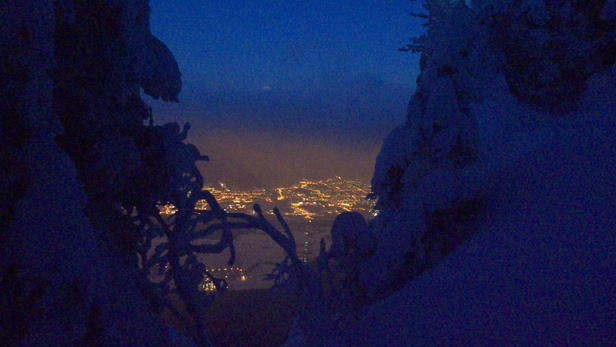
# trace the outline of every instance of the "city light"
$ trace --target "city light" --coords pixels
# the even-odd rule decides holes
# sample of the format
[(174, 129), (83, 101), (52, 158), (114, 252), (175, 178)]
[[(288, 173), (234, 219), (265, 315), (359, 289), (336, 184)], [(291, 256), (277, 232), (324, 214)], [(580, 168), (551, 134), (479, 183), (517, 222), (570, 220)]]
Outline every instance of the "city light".
[[(332, 217), (344, 211), (356, 211), (368, 218), (374, 216), (374, 200), (367, 200), (366, 197), (372, 193), (369, 184), (361, 181), (344, 179), (338, 176), (335, 178), (315, 181), (304, 179), (290, 186), (271, 189), (259, 189), (246, 191), (240, 190), (230, 190), (223, 182), (219, 183), (220, 188), (210, 187), (204, 188), (213, 194), (221, 205), (225, 206), (224, 210), (228, 212), (239, 212), (254, 214), (253, 207), (255, 203), (262, 205), (264, 212), (272, 214), (274, 207), (278, 207), (284, 216), (300, 216), (307, 220), (323, 217)], [(171, 215), (178, 211), (173, 205), (160, 206), (161, 213)], [(208, 208), (207, 201), (201, 200), (196, 203), (196, 209), (200, 210)], [(285, 203), (279, 206), (283, 200)]]

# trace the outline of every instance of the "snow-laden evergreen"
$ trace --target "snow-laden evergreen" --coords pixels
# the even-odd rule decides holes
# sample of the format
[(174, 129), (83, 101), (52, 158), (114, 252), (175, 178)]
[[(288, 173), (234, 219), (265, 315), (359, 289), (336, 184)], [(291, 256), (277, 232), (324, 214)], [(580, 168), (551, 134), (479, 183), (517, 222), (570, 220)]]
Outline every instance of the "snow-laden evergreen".
[[(0, 171), (2, 175), (0, 276), (2, 309), (0, 314), (1, 340), (7, 345), (73, 345), (77, 344), (110, 345), (167, 345), (168, 331), (152, 310), (153, 299), (147, 296), (147, 288), (137, 269), (136, 254), (128, 252), (126, 247), (132, 247), (131, 230), (114, 218), (105, 219), (95, 205), (99, 203), (109, 210), (120, 210), (113, 200), (135, 187), (135, 178), (145, 174), (144, 169), (151, 157), (144, 155), (146, 144), (137, 142), (144, 118), (151, 116), (139, 96), (140, 86), (153, 96), (175, 101), (181, 84), (176, 62), (166, 47), (149, 33), (149, 1), (10, 1), (0, 3), (2, 23), (0, 30)], [(173, 143), (164, 145), (177, 157), (157, 158), (161, 171), (173, 166), (185, 169), (178, 156), (189, 156), (193, 162), (200, 157), (189, 147), (175, 148)], [(181, 137), (179, 130), (158, 140)], [(135, 197), (122, 196), (123, 202)], [(154, 198), (143, 193), (141, 199)]]
[(471, 182), (466, 182), (460, 173), (478, 165), (479, 130), (477, 118), (468, 107), (472, 101), (483, 97), (475, 84), (483, 82), (487, 63), (485, 53), (479, 48), (485, 44), (475, 13), (462, 2), (451, 4), (447, 2), (429, 2), (427, 7), (435, 12), (429, 19), (430, 29), (416, 50), (422, 52), (422, 74), (418, 80), (418, 90), (411, 98), (408, 109), (408, 121), (394, 130), (387, 138), (377, 158), (372, 183), (373, 191), (376, 195), (379, 214), (372, 223), (378, 239), (375, 254), (363, 264), (360, 279), (375, 299), (422, 271), (451, 249), (450, 240), (445, 240), (449, 231), (438, 226), (442, 221), (441, 211), (456, 215), (470, 202), (478, 198), (476, 189), (470, 190)]
[(616, 75), (613, 52), (615, 45), (616, 26), (610, 14), (614, 9), (612, 1), (598, 2), (594, 8), (581, 9), (576, 2), (565, 1), (559, 8), (545, 1), (498, 2), (475, 1), (470, 8), (461, 1), (433, 1), (426, 2), (429, 31), (406, 48), (423, 53), (418, 87), (409, 104), (408, 121), (389, 134), (376, 161), (373, 188), (380, 213), (370, 225), (377, 236), (376, 252), (362, 264), (360, 279), (377, 301), (366, 307), (354, 329), (331, 345), (610, 345), (616, 338), (616, 290), (616, 238), (613, 219), (616, 207), (612, 198), (614, 191), (616, 137), (611, 130), (615, 125)]
[(494, 144), (500, 147), (500, 155), (492, 158), (494, 163), (506, 158), (497, 168), (483, 172), (482, 186), (484, 203), (478, 217), (476, 232), (467, 243), (391, 296), (369, 307), (344, 344), (356, 346), (395, 345), (578, 345), (610, 346), (616, 339), (616, 238), (614, 216), (616, 212), (614, 180), (616, 176), (616, 137), (612, 130), (616, 125), (616, 69), (593, 76), (588, 82), (588, 91), (583, 95), (578, 112), (566, 115), (553, 115), (547, 119), (543, 113), (511, 100), (509, 95), (503, 95), (501, 101), (509, 107), (502, 109), (495, 107), (499, 102), (474, 106), (474, 112), (479, 118), (501, 116), (528, 120), (519, 126), (515, 135)]

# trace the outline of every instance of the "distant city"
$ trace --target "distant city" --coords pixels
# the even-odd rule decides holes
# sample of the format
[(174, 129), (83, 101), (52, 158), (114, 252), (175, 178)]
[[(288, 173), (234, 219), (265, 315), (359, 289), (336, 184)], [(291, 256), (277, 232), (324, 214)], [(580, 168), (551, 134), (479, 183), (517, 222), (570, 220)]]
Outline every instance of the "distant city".
[[(270, 189), (244, 190), (229, 190), (223, 181), (216, 187), (204, 187), (213, 194), (222, 208), (229, 212), (238, 212), (254, 214), (253, 205), (258, 202), (266, 214), (273, 214), (273, 208), (278, 207), (294, 234), (297, 245), (298, 256), (305, 262), (309, 262), (317, 257), (321, 238), (324, 238), (327, 248), (331, 243), (331, 226), (336, 216), (345, 211), (355, 211), (361, 213), (367, 220), (375, 217), (374, 201), (365, 198), (371, 191), (369, 183), (357, 180), (347, 179), (338, 176), (330, 179), (320, 180), (303, 179), (289, 186)], [(239, 232), (234, 230), (234, 239), (237, 255), (236, 264), (232, 267), (228, 266), (227, 257), (214, 254), (201, 254), (197, 257), (208, 266), (208, 271), (217, 278), (226, 279), (231, 290), (238, 290), (269, 287), (272, 283), (262, 279), (273, 269), (275, 263), (281, 261), (285, 255), (282, 249), (273, 242), (266, 233), (256, 230)], [(205, 276), (200, 288), (206, 292), (214, 289), (213, 283)], [(163, 214), (172, 215), (177, 211), (173, 205), (160, 207)], [(204, 201), (199, 201), (196, 209), (206, 209), (209, 205)]]
[[(371, 189), (368, 183), (357, 180), (346, 179), (338, 176), (328, 179), (315, 181), (304, 179), (290, 186), (270, 189), (244, 190), (231, 190), (227, 188), (224, 182), (220, 182), (218, 187), (207, 187), (203, 188), (212, 193), (222, 208), (229, 212), (240, 212), (254, 214), (253, 206), (257, 203), (261, 205), (262, 209), (268, 213), (272, 213), (274, 207), (278, 207), (283, 216), (291, 216), (302, 217), (308, 220), (313, 220), (327, 218), (332, 218), (345, 211), (356, 211), (368, 218), (374, 217), (374, 200), (366, 199), (367, 195), (371, 193)], [(177, 211), (173, 205), (168, 205), (161, 208), (161, 212), (165, 214), (172, 214)], [(202, 200), (197, 203), (196, 209), (204, 209), (208, 208), (206, 201)]]

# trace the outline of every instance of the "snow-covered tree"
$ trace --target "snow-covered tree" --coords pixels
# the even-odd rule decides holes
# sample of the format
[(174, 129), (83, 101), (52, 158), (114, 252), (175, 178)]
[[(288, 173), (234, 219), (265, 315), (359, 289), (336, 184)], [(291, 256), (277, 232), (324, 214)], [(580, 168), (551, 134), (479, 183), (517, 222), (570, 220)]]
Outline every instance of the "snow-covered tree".
[(426, 15), (412, 14), (428, 20), (426, 34), (406, 48), (421, 53), (421, 74), (418, 78), (417, 90), (409, 102), (407, 122), (390, 133), (377, 158), (372, 183), (379, 214), (370, 225), (378, 241), (373, 255), (362, 263), (359, 276), (374, 300), (388, 294), (427, 268), (462, 241), (464, 233), (458, 233), (463, 216), (473, 212), (471, 206), (477, 206), (477, 196), (463, 194), (465, 183), (460, 180), (459, 172), (475, 162), (478, 155), (479, 141), (477, 122), (468, 106), (474, 101), (480, 101), (484, 96), (483, 91), (477, 87), (485, 77), (484, 72), (489, 63), (484, 54), (484, 36), (481, 31), (476, 10), (470, 8), (462, 1), (426, 1), (424, 6), (428, 11)]
[(423, 5), (428, 13), (411, 15), (426, 20), (427, 32), (400, 50), (422, 53), (416, 91), (409, 102), (407, 122), (394, 130), (387, 138), (377, 158), (372, 183), (379, 214), (371, 224), (377, 236), (377, 245), (373, 256), (362, 264), (360, 277), (376, 298), (427, 268), (463, 240), (472, 228), (469, 219), (480, 204), (476, 176), (465, 174), (486, 164), (479, 159), (482, 142), (478, 124), (493, 121), (476, 119), (471, 106), (492, 97), (492, 93), (501, 91), (500, 76), (504, 75), (508, 88), (519, 100), (553, 110), (554, 106), (570, 108), (584, 89), (583, 83), (590, 75), (613, 64), (615, 58), (613, 8), (610, 2), (600, 1), (591, 6), (575, 1), (552, 2), (536, 1), (455, 1), (427, 0)]
[[(571, 109), (584, 89), (584, 81), (594, 73), (613, 65), (615, 59), (613, 1), (601, 1), (591, 4), (575, 1), (546, 2), (542, 1), (452, 1), (428, 0), (423, 4), (428, 13), (411, 15), (427, 20), (427, 32), (400, 50), (421, 53), (420, 70), (416, 90), (409, 103), (406, 123), (393, 130), (385, 141), (376, 161), (372, 185), (379, 215), (369, 224), (377, 239), (374, 253), (360, 264), (359, 277), (374, 299), (387, 295), (449, 253), (473, 232), (473, 219), (481, 205), (481, 187), (493, 172), (513, 158), (494, 159), (494, 143), (506, 142), (493, 132), (497, 127), (510, 126), (504, 132), (515, 132), (522, 119), (497, 119), (499, 112), (478, 119), (472, 110), (480, 103), (511, 92), (518, 100), (553, 111), (560, 108)], [(480, 134), (480, 125), (486, 132)]]
[[(416, 92), (411, 96), (406, 123), (394, 129), (386, 139), (376, 161), (372, 183), (379, 213), (368, 225), (377, 242), (368, 258), (346, 267), (350, 270), (359, 267), (358, 275), (374, 302), (351, 333), (352, 338), (337, 340), (331, 345), (470, 344), (494, 343), (551, 344), (557, 343), (609, 344), (615, 333), (613, 326), (614, 306), (605, 289), (614, 283), (603, 274), (613, 272), (613, 261), (603, 262), (589, 259), (613, 259), (614, 242), (610, 212), (615, 208), (596, 193), (577, 190), (586, 183), (591, 191), (609, 191), (609, 181), (599, 179), (609, 173), (610, 154), (589, 157), (586, 153), (608, 149), (595, 143), (614, 143), (613, 132), (600, 130), (614, 112), (614, 1), (576, 1), (510, 0), (445, 1), (425, 0), (425, 8), (436, 10), (414, 16), (429, 20), (427, 33), (402, 49), (422, 53)], [(445, 261), (439, 262), (478, 230), (480, 234)], [(583, 94), (581, 109), (568, 117), (558, 110), (574, 108)], [(341, 234), (350, 236), (364, 228), (348, 225), (352, 229)], [(561, 119), (543, 117), (548, 109)], [(579, 201), (588, 201), (586, 215)], [(546, 324), (546, 317), (559, 324)], [(564, 188), (553, 182), (568, 182)], [(578, 283), (584, 283), (585, 291), (580, 291)], [(590, 91), (584, 94), (588, 78)], [(483, 206), (484, 201), (499, 206)], [(556, 199), (551, 194), (562, 196), (565, 200)], [(588, 167), (598, 166), (596, 173)]]
[(596, 1), (590, 2), (570, 0), (556, 1), (533, 0), (519, 1), (477, 1), (482, 20), (486, 23), (490, 33), (490, 42), (501, 52), (503, 61), (501, 67), (512, 93), (522, 102), (533, 104), (551, 111), (573, 110), (585, 88), (584, 83), (592, 74), (610, 67), (616, 59), (616, 22), (613, 17), (615, 11), (613, 1)]
[[(171, 52), (149, 32), (149, 8), (147, 0), (119, 1), (99, 1), (68, 0), (60, 1), (0, 2), (3, 23), (0, 33), (0, 106), (0, 162), (2, 206), (0, 267), (3, 308), (0, 321), (3, 341), (11, 345), (169, 345), (167, 328), (157, 315), (169, 303), (166, 294), (176, 290), (196, 324), (195, 337), (199, 345), (210, 345), (202, 323), (207, 300), (196, 290), (205, 273), (204, 265), (195, 261), (195, 253), (233, 249), (232, 239), (223, 214), (214, 199), (209, 200), (211, 209), (195, 214), (195, 199), (205, 198), (201, 192), (203, 182), (194, 162), (205, 159), (194, 146), (185, 144), (187, 126), (181, 131), (177, 124), (153, 125), (151, 112), (140, 98), (140, 88), (153, 97), (175, 102), (181, 86), (179, 71)], [(225, 230), (221, 241), (213, 245), (190, 243), (203, 232), (194, 228), (197, 223), (223, 226)], [(169, 275), (173, 282), (155, 283), (148, 280), (147, 272), (161, 263), (170, 264)], [(171, 225), (161, 217), (157, 206), (172, 202), (179, 210)], [(156, 236), (167, 240), (160, 248), (150, 250)]]

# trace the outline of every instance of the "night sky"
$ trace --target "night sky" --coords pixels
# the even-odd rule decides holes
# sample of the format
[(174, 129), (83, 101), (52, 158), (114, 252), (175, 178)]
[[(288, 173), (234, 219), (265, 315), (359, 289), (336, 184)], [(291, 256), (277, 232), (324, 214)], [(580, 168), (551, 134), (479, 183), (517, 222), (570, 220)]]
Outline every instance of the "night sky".
[(410, 16), (409, 11), (420, 11), (420, 3), (403, 0), (329, 1), (195, 1), (183, 0), (173, 1), (151, 0), (151, 32), (164, 42), (174, 54), (182, 72), (183, 87), (178, 104), (167, 104), (145, 98), (153, 106), (155, 118), (159, 123), (174, 121), (192, 124), (189, 141), (197, 145), (203, 154), (209, 154), (212, 161), (201, 168), (207, 182), (223, 181), (243, 187), (278, 186), (304, 178), (326, 178), (335, 175), (370, 180), (375, 158), (384, 138), (393, 127), (404, 122), (407, 102), (415, 87), (415, 80), (418, 74), (418, 55), (397, 51), (409, 39), (425, 30), (421, 21)]

